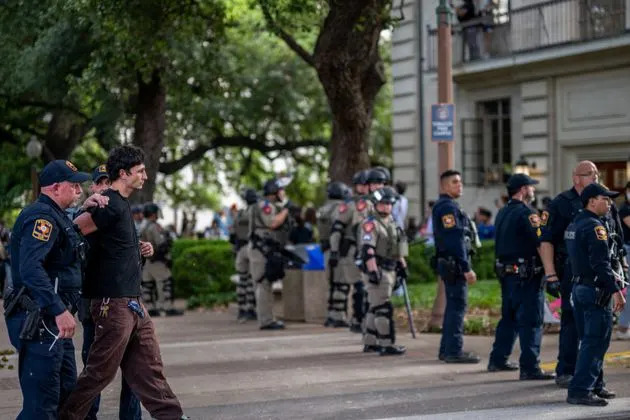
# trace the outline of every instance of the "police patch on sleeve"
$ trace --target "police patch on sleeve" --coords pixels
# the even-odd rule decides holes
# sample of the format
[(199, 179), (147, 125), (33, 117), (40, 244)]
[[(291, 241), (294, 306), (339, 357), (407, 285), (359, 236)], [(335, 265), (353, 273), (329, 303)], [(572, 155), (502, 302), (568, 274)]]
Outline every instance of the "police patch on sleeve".
[(604, 226), (596, 226), (595, 229), (596, 236), (598, 240), (607, 240), (608, 238), (607, 232)]
[(49, 241), (53, 228), (52, 224), (48, 221), (44, 219), (37, 219), (35, 222), (34, 229), (31, 235), (36, 239), (46, 242)]
[(341, 204), (340, 204), (338, 209), (339, 213), (343, 214), (344, 213), (348, 210), (348, 206), (344, 203), (343, 203)]
[(366, 208), (367, 204), (364, 199), (360, 199), (356, 204), (356, 206), (357, 210), (361, 212), (362, 211)]
[(266, 202), (261, 203), (261, 207), (264, 214), (268, 215), (271, 214), (272, 209), (271, 208), (271, 204), (270, 206), (269, 202), (265, 201)]
[(366, 233), (370, 233), (374, 230), (375, 226), (373, 222), (372, 221), (368, 221), (363, 224), (363, 229)]
[(528, 217), (529, 220), (532, 227), (535, 228), (539, 228), (541, 224), (541, 220), (540, 217), (536, 214), (530, 214)]
[(548, 222), (549, 214), (547, 211), (543, 211), (540, 218), (540, 225), (542, 226), (546, 226), (547, 222)]
[(443, 216), (442, 217), (442, 223), (445, 229), (446, 228), (451, 228), (455, 226), (456, 224), (455, 218), (453, 214), (447, 214)]

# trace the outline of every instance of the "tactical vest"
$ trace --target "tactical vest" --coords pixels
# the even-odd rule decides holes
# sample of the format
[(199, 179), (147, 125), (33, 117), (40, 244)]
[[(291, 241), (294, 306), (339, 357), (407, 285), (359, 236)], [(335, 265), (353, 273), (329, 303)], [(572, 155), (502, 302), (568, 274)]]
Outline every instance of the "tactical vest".
[(236, 218), (234, 222), (234, 232), (238, 241), (247, 241), (249, 238), (249, 231), (250, 233), (249, 224), (249, 219), (248, 215), (249, 207), (246, 209), (242, 209), (238, 211)]
[(382, 229), (384, 234), (379, 234), (376, 246), (375, 252), (377, 256), (391, 260), (399, 258), (399, 237), (397, 227), (390, 215), (384, 220), (379, 216), (375, 216), (374, 219), (378, 229)]
[(317, 217), (317, 225), (319, 236), (321, 242), (329, 242), (333, 221), (334, 223), (333, 217), (334, 213), (338, 205), (343, 201), (339, 200), (329, 200), (318, 210)]

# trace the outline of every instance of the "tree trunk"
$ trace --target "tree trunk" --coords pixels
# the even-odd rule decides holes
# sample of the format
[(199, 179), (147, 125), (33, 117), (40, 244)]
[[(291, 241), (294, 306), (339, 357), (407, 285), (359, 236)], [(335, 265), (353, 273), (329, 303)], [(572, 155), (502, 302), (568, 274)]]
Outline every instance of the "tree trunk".
[[(65, 110), (56, 110), (52, 112), (52, 117), (48, 126), (45, 138), (45, 145), (43, 157), (45, 162), (57, 159), (62, 159), (67, 160), (84, 136), (86, 131), (86, 123), (75, 114)], [(81, 170), (89, 172), (91, 168), (80, 168)]]
[(350, 182), (354, 172), (369, 167), (368, 144), (375, 98), (385, 81), (384, 67), (379, 53), (378, 42), (382, 31), (389, 16), (390, 0), (348, 0), (330, 3), (330, 9), (318, 38), (313, 57), (318, 76), (324, 88), (333, 116), (333, 129), (330, 150), (330, 160), (329, 175), (332, 180)]
[(134, 203), (143, 203), (152, 201), (156, 185), (156, 178), (159, 168), (160, 159), (164, 142), (166, 99), (166, 89), (161, 80), (160, 70), (155, 69), (152, 74), (149, 83), (145, 82), (140, 74), (137, 75), (138, 83), (138, 95), (134, 137), (133, 143), (145, 152), (145, 164), (148, 178), (145, 183), (143, 189), (130, 197)]

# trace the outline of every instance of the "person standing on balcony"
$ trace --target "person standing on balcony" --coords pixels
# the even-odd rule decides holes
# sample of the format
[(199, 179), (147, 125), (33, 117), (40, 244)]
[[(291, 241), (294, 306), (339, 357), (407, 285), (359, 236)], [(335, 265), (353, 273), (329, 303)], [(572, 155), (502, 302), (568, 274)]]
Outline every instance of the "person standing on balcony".
[(475, 21), (479, 16), (474, 0), (464, 0), (456, 9), (457, 18), (462, 28), (462, 33), (464, 44), (468, 46), (469, 52), (468, 61), (473, 61), (480, 58), (480, 53), (477, 39), (478, 31), (478, 23)]

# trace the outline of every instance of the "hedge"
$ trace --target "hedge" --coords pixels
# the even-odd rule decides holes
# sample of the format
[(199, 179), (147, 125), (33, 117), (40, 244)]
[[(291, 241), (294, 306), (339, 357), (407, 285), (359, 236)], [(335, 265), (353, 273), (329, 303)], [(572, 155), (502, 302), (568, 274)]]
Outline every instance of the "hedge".
[[(192, 296), (211, 295), (221, 296), (220, 301), (228, 299), (236, 288), (229, 278), (235, 273), (234, 266), (234, 257), (231, 244), (225, 241), (217, 240), (206, 240), (183, 239), (174, 241), (172, 252), (176, 297), (187, 298)], [(431, 256), (434, 252), (434, 248), (426, 246), (422, 243), (411, 243), (409, 250), (410, 254), (408, 260), (410, 276), (409, 284), (436, 282), (436, 275), (431, 268), (429, 263)], [(483, 241), (481, 247), (473, 258), (473, 267), (477, 274), (478, 279), (495, 279), (494, 268), (494, 241)]]
[(235, 273), (232, 245), (225, 241), (195, 241), (186, 240), (181, 244), (177, 240), (174, 245), (173, 251), (178, 248), (177, 252), (173, 252), (173, 276), (175, 280), (175, 292), (177, 297), (187, 298), (193, 295), (213, 293), (224, 293), (234, 291), (234, 286), (229, 277)]

